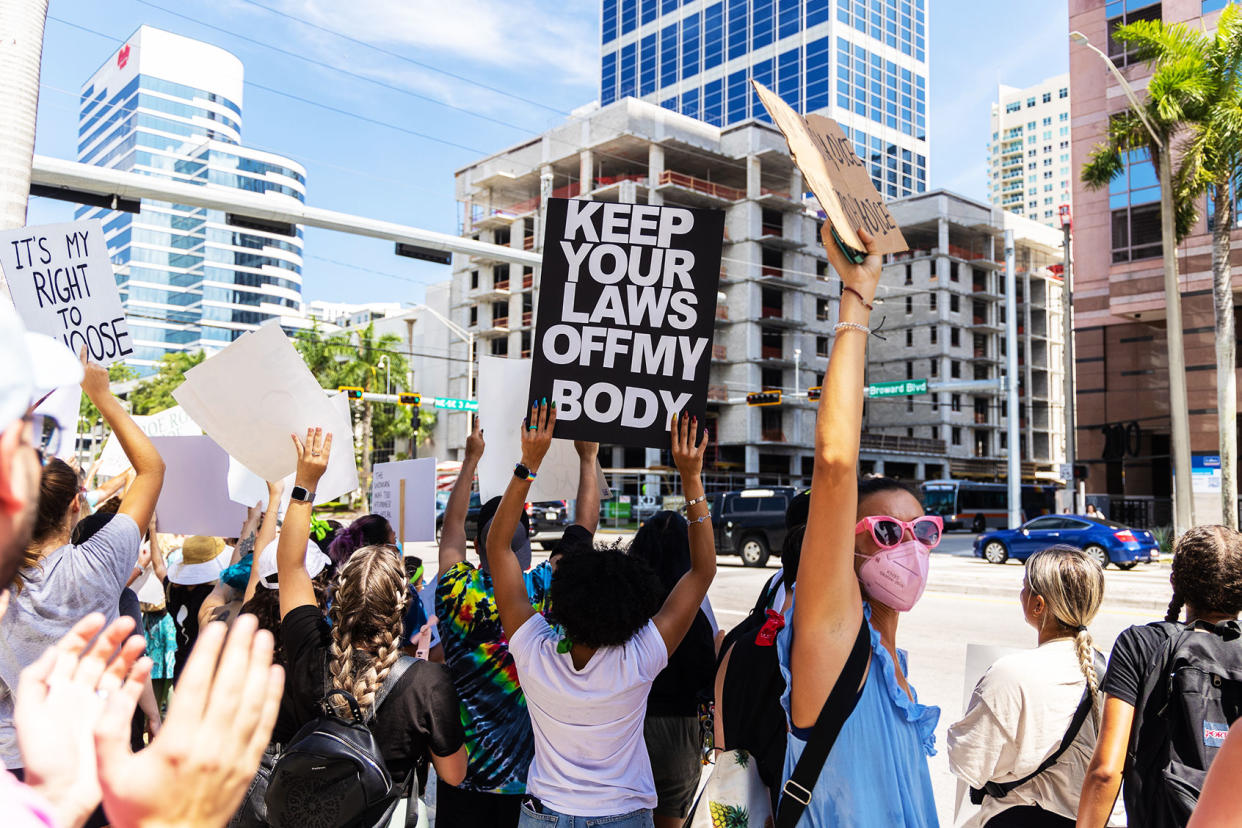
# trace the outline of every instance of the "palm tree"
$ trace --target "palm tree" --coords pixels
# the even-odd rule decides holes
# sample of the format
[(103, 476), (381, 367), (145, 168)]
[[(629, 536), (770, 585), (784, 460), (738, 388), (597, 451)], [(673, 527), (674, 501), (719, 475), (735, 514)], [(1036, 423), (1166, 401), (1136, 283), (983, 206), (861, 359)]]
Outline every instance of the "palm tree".
[(1167, 25), (1160, 21), (1141, 21), (1119, 28), (1114, 36), (1132, 48), (1137, 59), (1148, 63), (1155, 70), (1149, 85), (1149, 109), (1165, 122), (1181, 128), (1181, 160), (1175, 180), (1179, 241), (1198, 217), (1198, 205), (1205, 192), (1211, 193), (1212, 266), (1217, 378), (1219, 448), (1222, 474), (1222, 509), (1226, 526), (1238, 528), (1237, 439), (1237, 402), (1234, 303), (1230, 259), (1231, 235), (1236, 223), (1233, 205), (1237, 176), (1242, 166), (1242, 14), (1232, 2), (1223, 10), (1214, 33), (1199, 32), (1181, 24)]
[[(0, 120), (0, 230), (25, 226), (35, 134), (43, 38), (49, 0), (0, 0), (0, 77), (5, 79), (0, 85), (0, 111), (5, 114)], [(0, 273), (0, 294), (5, 292), (4, 276)]]

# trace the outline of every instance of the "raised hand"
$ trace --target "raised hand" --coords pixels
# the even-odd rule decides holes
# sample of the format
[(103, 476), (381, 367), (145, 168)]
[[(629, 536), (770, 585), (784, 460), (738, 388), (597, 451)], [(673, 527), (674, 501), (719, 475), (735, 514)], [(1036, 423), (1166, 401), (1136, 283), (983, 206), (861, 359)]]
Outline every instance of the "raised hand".
[(476, 418), (471, 434), (466, 438), (465, 453), (465, 460), (477, 463), (481, 458), (485, 449), (485, 444), (483, 432), (479, 425), (479, 421)]
[(297, 470), (295, 480), (296, 484), (305, 488), (313, 489), (326, 471), (329, 461), (332, 443), (332, 434), (319, 427), (307, 429), (305, 441), (300, 440), (297, 435), (291, 435), (297, 451)]
[(845, 287), (857, 292), (864, 303), (870, 304), (874, 298), (882, 270), (882, 256), (874, 251), (874, 237), (867, 231), (860, 228), (856, 232), (866, 247), (867, 256), (863, 264), (855, 264), (847, 259), (838, 246), (832, 235), (831, 225), (825, 221), (821, 231), (822, 240), (831, 264)]
[(545, 402), (532, 404), (529, 417), (523, 422), (521, 439), (522, 463), (532, 470), (537, 469), (550, 447), (556, 418), (555, 404)]
[(273, 639), (271, 633), (258, 630), (255, 616), (244, 614), (235, 621), (230, 634), (223, 623), (213, 623), (202, 628), (160, 733), (145, 750), (132, 754), (129, 743), (130, 720), (142, 688), (131, 681), (111, 697), (95, 731), (95, 748), (105, 813), (113, 824), (146, 828), (170, 826), (223, 826), (237, 809), (254, 774), (274, 724), (283, 687), (283, 669), (272, 665)]
[(80, 349), (79, 356), (84, 372), (81, 386), (84, 392), (93, 402), (111, 395), (109, 384), (110, 380), (107, 369), (98, 363), (93, 362), (89, 359), (87, 349), (85, 345)]
[(60, 825), (80, 825), (98, 805), (101, 795), (96, 769), (94, 728), (104, 709), (107, 694), (119, 691), (125, 682), (137, 680), (139, 690), (150, 670), (151, 659), (141, 658), (145, 646), (142, 636), (131, 636), (135, 623), (128, 617), (121, 617), (104, 629), (104, 616), (95, 612), (78, 622), (70, 632), (21, 673), (15, 705), (15, 723), (25, 769), (25, 780), (53, 805)]
[(700, 476), (709, 436), (707, 429), (702, 430), (704, 431), (696, 446), (695, 438), (698, 432), (698, 423), (697, 418), (681, 412), (673, 415), (670, 430), (672, 444), (671, 448), (675, 464), (683, 478), (696, 478)]
[(599, 442), (578, 441), (574, 441), (574, 447), (578, 454), (580, 459), (584, 461), (592, 461), (596, 459), (599, 449)]

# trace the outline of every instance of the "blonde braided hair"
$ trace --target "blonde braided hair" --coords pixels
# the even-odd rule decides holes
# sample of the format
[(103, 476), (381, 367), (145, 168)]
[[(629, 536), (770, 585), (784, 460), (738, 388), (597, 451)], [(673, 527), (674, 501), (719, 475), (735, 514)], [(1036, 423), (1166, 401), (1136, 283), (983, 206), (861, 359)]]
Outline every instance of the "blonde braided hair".
[(1084, 551), (1068, 545), (1059, 545), (1035, 553), (1026, 561), (1026, 582), (1029, 592), (1042, 597), (1053, 621), (1074, 633), (1075, 650), (1079, 665), (1092, 697), (1094, 718), (1098, 726), (1102, 703), (1098, 676), (1095, 666), (1095, 651), (1093, 638), (1087, 628), (1098, 612), (1103, 599), (1105, 580), (1102, 566)]
[(352, 555), (341, 569), (337, 581), (331, 610), (332, 626), (329, 665), (333, 688), (344, 691), (353, 696), (365, 713), (373, 704), (377, 693), (401, 653), (402, 622), (408, 598), (405, 576), (399, 552), (389, 544), (362, 547)]

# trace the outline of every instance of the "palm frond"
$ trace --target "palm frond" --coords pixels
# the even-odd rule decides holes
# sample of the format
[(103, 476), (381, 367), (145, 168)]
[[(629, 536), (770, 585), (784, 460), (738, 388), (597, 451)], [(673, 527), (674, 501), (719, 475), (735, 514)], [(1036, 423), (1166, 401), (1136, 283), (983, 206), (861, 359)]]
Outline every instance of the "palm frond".
[(1080, 173), (1081, 180), (1089, 189), (1096, 190), (1106, 188), (1112, 180), (1123, 173), (1125, 169), (1125, 163), (1122, 151), (1114, 144), (1110, 142), (1097, 145), (1090, 153), (1087, 162), (1083, 164)]

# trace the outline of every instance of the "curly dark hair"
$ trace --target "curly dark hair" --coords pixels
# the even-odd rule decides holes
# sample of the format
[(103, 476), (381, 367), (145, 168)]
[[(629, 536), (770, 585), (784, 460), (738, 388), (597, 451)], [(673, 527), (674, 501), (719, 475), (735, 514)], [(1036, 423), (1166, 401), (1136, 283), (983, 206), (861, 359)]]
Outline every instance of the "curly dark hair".
[(676, 584), (691, 568), (691, 562), (687, 520), (679, 513), (665, 510), (658, 512), (638, 529), (627, 550), (627, 554), (645, 562), (655, 572), (663, 587), (661, 599), (667, 596)]
[(1174, 593), (1165, 619), (1169, 621), (1176, 621), (1180, 618), (1182, 606), (1190, 604), (1198, 614), (1217, 613), (1236, 615), (1242, 611), (1242, 534), (1221, 525), (1203, 525), (1191, 528), (1177, 540), (1174, 551), (1171, 579)]
[(368, 514), (355, 519), (349, 526), (336, 532), (327, 552), (334, 566), (341, 568), (357, 550), (366, 546), (387, 544), (392, 531), (391, 523), (379, 514)]
[[(273, 655), (273, 662), (282, 666), (286, 666), (281, 633), (281, 617), (278, 590), (268, 588), (260, 584), (251, 599), (242, 605), (239, 613), (256, 615), (259, 628), (270, 631), (276, 639)], [(322, 612), (326, 607), (333, 577), (329, 569), (325, 568), (311, 581), (319, 608)]]
[(624, 552), (615, 546), (580, 551), (561, 560), (552, 578), (549, 594), (549, 618), (553, 623), (560, 624), (571, 642), (592, 648), (623, 645), (648, 623), (662, 605), (664, 590), (658, 577), (647, 563)]

